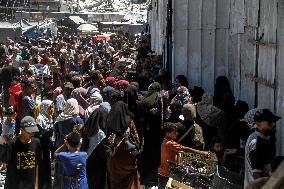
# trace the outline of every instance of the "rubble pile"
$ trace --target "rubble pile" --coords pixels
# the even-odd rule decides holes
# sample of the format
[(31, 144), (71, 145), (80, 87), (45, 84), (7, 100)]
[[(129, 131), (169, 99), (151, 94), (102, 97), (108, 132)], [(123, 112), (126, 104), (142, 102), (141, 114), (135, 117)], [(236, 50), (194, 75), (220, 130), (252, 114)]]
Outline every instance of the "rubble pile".
[(132, 3), (136, 1), (134, 0), (88, 0), (84, 1), (80, 1), (79, 4), (80, 4), (81, 12), (92, 12), (101, 13), (116, 12), (120, 13), (125, 14), (125, 18), (124, 19), (125, 22), (136, 23), (145, 23), (147, 20), (147, 8), (150, 2), (150, 0), (148, 0), (144, 3)]

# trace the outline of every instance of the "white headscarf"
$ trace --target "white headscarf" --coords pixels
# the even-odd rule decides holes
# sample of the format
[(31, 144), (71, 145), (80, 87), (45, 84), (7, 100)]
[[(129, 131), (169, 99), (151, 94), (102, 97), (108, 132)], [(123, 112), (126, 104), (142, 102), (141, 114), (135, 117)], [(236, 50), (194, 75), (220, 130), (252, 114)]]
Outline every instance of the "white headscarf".
[(40, 109), (40, 113), (36, 120), (37, 124), (41, 126), (43, 129), (47, 129), (52, 127), (52, 121), (53, 123), (52, 116), (47, 113), (48, 110), (53, 103), (53, 101), (49, 100), (44, 100), (41, 102)]
[(92, 113), (93, 113), (95, 109), (99, 108), (99, 107), (103, 100), (102, 95), (101, 97), (100, 93), (96, 92), (94, 93), (90, 96), (89, 101), (91, 105), (85, 110), (85, 120), (87, 120)]
[(70, 119), (79, 114), (79, 108), (78, 101), (76, 99), (72, 98), (71, 98), (69, 99), (68, 99), (65, 105), (63, 112), (57, 117), (56, 122), (64, 121)]

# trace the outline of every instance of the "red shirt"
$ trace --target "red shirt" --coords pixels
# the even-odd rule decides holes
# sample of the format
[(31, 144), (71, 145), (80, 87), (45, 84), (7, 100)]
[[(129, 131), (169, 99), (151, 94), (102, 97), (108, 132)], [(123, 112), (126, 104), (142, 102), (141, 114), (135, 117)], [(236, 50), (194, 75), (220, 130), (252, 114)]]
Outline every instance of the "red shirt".
[(17, 120), (21, 120), (22, 118), (22, 105), (23, 93), (24, 92), (20, 91), (16, 93), (15, 96), (15, 104), (17, 116), (16, 118)]
[(16, 96), (16, 93), (20, 92), (22, 89), (21, 88), (21, 84), (16, 84), (18, 85), (15, 85), (11, 87), (8, 89), (11, 95), (10, 96), (10, 102), (11, 106), (14, 106), (15, 104), (16, 98), (15, 100)]
[(163, 176), (167, 176), (168, 177), (170, 173), (170, 166), (168, 162), (167, 164), (167, 160), (168, 160), (176, 162), (177, 158), (177, 154), (181, 149), (182, 146), (176, 142), (171, 140), (164, 139), (162, 144), (161, 147), (161, 162), (160, 166), (158, 170), (158, 173)]

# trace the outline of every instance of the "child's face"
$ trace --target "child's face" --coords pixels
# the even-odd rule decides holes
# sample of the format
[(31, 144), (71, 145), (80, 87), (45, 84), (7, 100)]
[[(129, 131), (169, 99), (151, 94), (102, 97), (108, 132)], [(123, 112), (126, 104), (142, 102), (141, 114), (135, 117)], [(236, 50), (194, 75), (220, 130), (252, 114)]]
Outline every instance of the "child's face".
[(166, 137), (173, 140), (177, 139), (178, 133), (178, 132), (179, 131), (176, 130), (166, 133)]
[(7, 118), (8, 121), (11, 122), (15, 119), (15, 114), (11, 115), (8, 115)]
[(213, 150), (216, 152), (220, 152), (222, 149), (222, 144), (220, 143), (215, 143), (213, 146)]

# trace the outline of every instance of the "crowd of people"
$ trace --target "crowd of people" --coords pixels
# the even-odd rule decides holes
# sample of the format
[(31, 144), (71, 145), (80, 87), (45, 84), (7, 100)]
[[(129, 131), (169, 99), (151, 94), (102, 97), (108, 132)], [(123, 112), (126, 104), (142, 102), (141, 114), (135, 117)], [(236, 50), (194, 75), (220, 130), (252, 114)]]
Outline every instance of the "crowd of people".
[[(176, 154), (181, 151), (200, 154), (205, 157), (215, 154), (220, 165), (240, 174), (244, 174), (244, 185), (248, 188), (259, 183), (257, 179), (268, 177), (272, 164), (275, 169), (284, 157), (275, 157), (275, 141), (274, 132), (276, 123), (280, 118), (267, 109), (250, 109), (246, 102), (235, 99), (228, 80), (224, 75), (216, 78), (214, 96), (211, 95), (198, 86), (192, 86), (184, 75), (178, 75), (173, 83), (170, 73), (162, 67), (162, 56), (153, 55), (150, 49), (150, 35), (143, 34), (137, 36), (123, 35), (113, 35), (109, 41), (97, 41), (91, 36), (62, 35), (55, 37), (44, 37), (36, 39), (21, 38), (17, 43), (9, 39), (2, 43), (0, 49), (1, 68), (0, 75), (2, 95), (0, 141), (0, 159), (1, 169), (6, 170), (5, 189), (47, 189), (51, 188), (66, 189), (73, 188), (88, 189), (138, 189), (143, 185), (147, 188), (154, 186), (164, 189), (170, 176), (169, 160), (176, 161)], [(55, 174), (52, 167), (54, 162)]]

